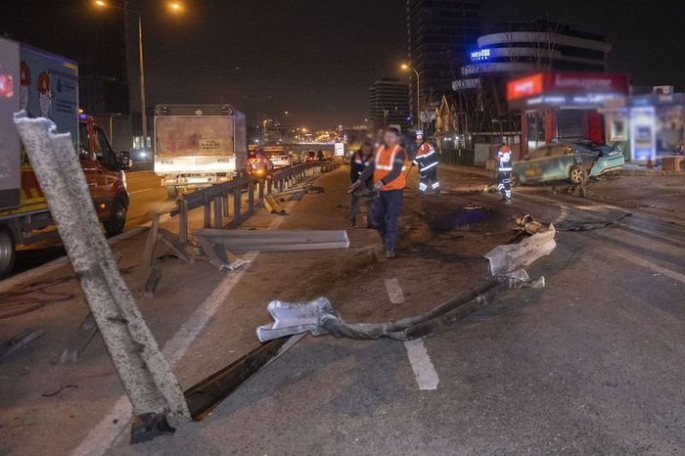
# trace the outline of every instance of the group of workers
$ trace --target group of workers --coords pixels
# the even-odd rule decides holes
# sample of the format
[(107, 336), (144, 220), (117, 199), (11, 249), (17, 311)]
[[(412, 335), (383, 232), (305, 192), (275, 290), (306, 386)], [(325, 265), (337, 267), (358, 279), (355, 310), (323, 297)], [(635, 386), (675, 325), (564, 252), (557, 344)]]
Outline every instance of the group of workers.
[[(396, 256), (395, 250), (399, 236), (399, 220), (403, 199), (403, 194), (411, 167), (417, 166), (419, 174), (418, 195), (424, 195), (429, 189), (436, 195), (440, 195), (440, 183), (438, 179), (438, 158), (436, 150), (419, 134), (416, 139), (417, 149), (416, 157), (411, 161), (408, 152), (402, 147), (400, 131), (392, 126), (384, 130), (381, 143), (376, 146), (367, 141), (352, 155), (350, 163), (350, 225), (355, 228), (360, 200), (365, 197), (368, 202), (367, 228), (376, 229), (382, 237), (386, 258), (390, 259)], [(506, 144), (501, 144), (498, 150), (497, 161), (497, 189), (501, 193), (503, 202), (510, 204), (511, 198), (512, 152)]]

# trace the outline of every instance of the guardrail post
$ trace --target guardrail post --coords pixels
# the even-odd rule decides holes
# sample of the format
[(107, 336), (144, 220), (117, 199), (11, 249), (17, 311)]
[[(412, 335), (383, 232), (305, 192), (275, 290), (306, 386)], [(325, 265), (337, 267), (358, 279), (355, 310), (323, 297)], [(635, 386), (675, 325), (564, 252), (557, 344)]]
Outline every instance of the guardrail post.
[(204, 195), (204, 227), (211, 227), (211, 202), (208, 194), (206, 192)]
[(248, 187), (248, 210), (250, 215), (253, 215), (255, 211), (255, 202), (254, 193), (255, 189), (254, 182), (249, 182)]
[(220, 228), (223, 226), (222, 211), (222, 202), (221, 204), (222, 196), (218, 196), (214, 198), (214, 228)]
[(242, 203), (242, 196), (241, 185), (237, 185), (233, 192), (234, 204), (234, 221), (240, 220), (242, 209), (241, 210)]
[(181, 243), (185, 245), (188, 244), (188, 209), (188, 205), (187, 201), (183, 198), (176, 201), (179, 209), (179, 238)]

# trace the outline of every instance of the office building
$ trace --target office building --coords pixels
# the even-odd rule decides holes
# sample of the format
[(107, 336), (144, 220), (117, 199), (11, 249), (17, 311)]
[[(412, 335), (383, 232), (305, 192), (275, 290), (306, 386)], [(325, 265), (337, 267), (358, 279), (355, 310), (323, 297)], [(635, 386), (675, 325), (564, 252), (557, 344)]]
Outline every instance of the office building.
[(396, 78), (384, 78), (375, 81), (369, 90), (370, 112), (370, 118), (373, 123), (376, 130), (392, 125), (398, 126), (403, 130), (407, 129), (410, 123), (409, 90), (408, 84)]
[[(408, 49), (410, 65), (418, 74), (418, 79), (412, 70), (412, 113), (417, 113), (432, 105), (436, 105), (444, 94), (449, 94), (452, 82), (458, 77), (460, 67), (466, 63), (469, 49), (475, 46), (476, 39), (481, 33), (481, 20), (482, 0), (407, 0)], [(418, 98), (416, 92), (417, 86), (421, 86)], [(421, 107), (416, 106), (421, 99)]]

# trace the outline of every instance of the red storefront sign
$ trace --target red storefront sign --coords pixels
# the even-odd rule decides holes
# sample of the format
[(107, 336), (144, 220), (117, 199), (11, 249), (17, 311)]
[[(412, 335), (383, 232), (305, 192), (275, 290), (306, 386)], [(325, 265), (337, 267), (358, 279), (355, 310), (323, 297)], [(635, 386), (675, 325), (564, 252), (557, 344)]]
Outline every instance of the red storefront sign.
[(507, 83), (507, 100), (509, 101), (524, 98), (541, 94), (544, 89), (544, 73), (538, 73), (533, 75), (518, 79)]
[(541, 72), (507, 82), (507, 100), (519, 105), (522, 100), (539, 97), (550, 97), (557, 103), (562, 101), (553, 96), (567, 96), (567, 95), (580, 97), (592, 95), (627, 95), (629, 87), (628, 75), (623, 74), (609, 73), (561, 72)]

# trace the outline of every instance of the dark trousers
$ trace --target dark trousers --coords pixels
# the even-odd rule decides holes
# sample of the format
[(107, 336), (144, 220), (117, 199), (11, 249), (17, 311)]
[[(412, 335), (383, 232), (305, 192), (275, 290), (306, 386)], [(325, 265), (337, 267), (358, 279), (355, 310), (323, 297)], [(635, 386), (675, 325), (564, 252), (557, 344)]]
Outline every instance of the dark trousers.
[(394, 250), (399, 238), (399, 226), (398, 222), (403, 199), (403, 190), (392, 190), (388, 191), (381, 191), (379, 197), (374, 201), (372, 210), (373, 216), (373, 227), (378, 230), (383, 240), (386, 251)]
[(428, 169), (420, 172), (419, 192), (424, 193), (430, 189), (435, 193), (439, 193), (440, 185), (437, 176), (437, 166)]
[(366, 210), (367, 216), (365, 222), (367, 226), (370, 226), (372, 222), (369, 207), (370, 204), (368, 196), (364, 196), (356, 195), (353, 192), (350, 196), (350, 221), (356, 223), (357, 217), (359, 210), (359, 206), (363, 200), (366, 206)]
[(500, 192), (504, 200), (510, 200), (512, 195), (511, 186), (511, 172), (498, 172), (497, 177), (497, 188)]

